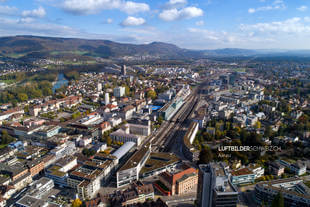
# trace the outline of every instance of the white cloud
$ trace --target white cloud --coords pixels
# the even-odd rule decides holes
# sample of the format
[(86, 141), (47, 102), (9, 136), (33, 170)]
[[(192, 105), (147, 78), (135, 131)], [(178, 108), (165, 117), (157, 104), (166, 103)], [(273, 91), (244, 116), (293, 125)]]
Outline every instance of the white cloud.
[(235, 44), (242, 42), (242, 37), (241, 39), (240, 35), (230, 33), (223, 31), (220, 32), (207, 30), (207, 29), (189, 28), (188, 27), (188, 32), (192, 33), (197, 35), (204, 40), (218, 42), (218, 43)]
[(250, 8), (248, 9), (248, 13), (252, 13), (251, 14), (256, 12), (263, 11), (277, 10), (286, 9), (286, 5), (284, 4), (283, 0), (275, 0), (272, 5), (264, 6), (256, 8)]
[(297, 17), (293, 17), (295, 18), (288, 19), (284, 21), (280, 21), (267, 23), (259, 23), (250, 25), (246, 25), (244, 24), (240, 25), (240, 29), (243, 31), (252, 31), (256, 32), (273, 34), (277, 34), (281, 33), (281, 37), (282, 36), (286, 34), (301, 34), (310, 33), (310, 26), (306, 24), (305, 25), (306, 19), (307, 18), (304, 18), (304, 22), (301, 18)]
[(67, 26), (47, 23), (39, 23), (34, 20), (36, 19), (32, 19), (28, 17), (26, 18), (17, 19), (7, 18), (0, 18), (0, 31), (2, 27), (6, 29), (4, 31), (2, 28), (1, 35), (1, 36), (10, 35), (27, 35), (25, 34), (34, 35), (53, 36), (72, 37), (76, 36), (77, 37), (80, 31), (79, 31)]
[(255, 13), (257, 11), (253, 8), (249, 8), (248, 11), (248, 13)]
[(35, 21), (35, 19), (30, 17), (24, 17), (26, 18), (21, 18), (18, 23), (31, 23)]
[(109, 18), (107, 20), (108, 25), (109, 23), (110, 25), (113, 21), (113, 19)]
[(5, 6), (1, 6), (0, 4), (0, 14), (3, 15), (17, 15), (15, 14), (19, 11), (18, 10), (16, 7)]
[(188, 19), (196, 17), (202, 16), (204, 12), (203, 11), (202, 9), (195, 7), (186, 7), (184, 8), (179, 10), (175, 8), (173, 9), (163, 10), (159, 15), (160, 18), (165, 21), (172, 21), (182, 19)]
[(307, 10), (308, 8), (308, 7), (304, 5), (299, 7), (296, 9), (303, 12)]
[(188, 2), (186, 1), (188, 0), (170, 0), (165, 4), (164, 8), (167, 9), (177, 8), (185, 6)]
[(113, 19), (112, 18), (108, 18), (104, 20), (100, 23), (105, 24), (112, 24), (113, 23)]
[(204, 21), (202, 20), (198, 21), (195, 23), (197, 26), (203, 26), (204, 25)]
[(189, 28), (188, 28), (188, 30), (190, 33), (194, 33), (202, 35), (201, 37), (204, 39), (212, 40), (216, 41), (220, 40), (220, 36), (217, 34), (215, 33), (217, 32), (210, 31), (206, 29)]
[(129, 14), (132, 14), (140, 12), (145, 12), (150, 10), (149, 5), (144, 3), (137, 3), (130, 1), (125, 2), (121, 7), (120, 10), (121, 10)]
[(32, 17), (37, 18), (35, 17), (42, 18), (46, 15), (46, 12), (44, 8), (40, 6), (38, 9), (30, 10), (26, 10), (22, 12), (22, 16), (25, 17)]
[(310, 22), (310, 17), (304, 17), (304, 21), (306, 22)]
[(150, 9), (149, 5), (145, 3), (137, 3), (132, 1), (116, 0), (64, 0), (63, 7), (66, 11), (79, 15), (95, 14), (98, 13), (103, 10), (108, 10), (117, 9), (125, 12), (129, 14), (133, 14), (136, 13), (149, 11)]
[(186, 4), (187, 2), (187, 0), (169, 0), (169, 4), (181, 4), (179, 3), (183, 4)]
[(126, 27), (129, 26), (139, 26), (144, 24), (147, 22), (142, 18), (138, 18), (130, 16), (126, 18), (121, 24), (121, 25)]

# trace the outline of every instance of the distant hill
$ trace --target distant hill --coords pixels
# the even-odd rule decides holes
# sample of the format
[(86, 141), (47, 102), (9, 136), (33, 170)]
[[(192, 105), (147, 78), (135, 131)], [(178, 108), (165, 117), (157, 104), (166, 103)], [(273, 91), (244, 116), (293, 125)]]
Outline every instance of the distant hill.
[(11, 37), (0, 37), (0, 56), (25, 59), (30, 58), (46, 58), (50, 57), (59, 58), (68, 58), (66, 57), (85, 59), (97, 57), (110, 58), (128, 56), (150, 56), (165, 59), (202, 58), (212, 56), (260, 56), (268, 54), (285, 55), (291, 54), (294, 55), (310, 55), (310, 51), (295, 51), (249, 50), (245, 49), (231, 48), (212, 50), (194, 50), (182, 49), (175, 45), (161, 42), (155, 42), (148, 44), (129, 44), (119, 43), (107, 40), (93, 40), (73, 38), (42, 37), (34, 36), (13, 36)]
[(50, 56), (58, 57), (73, 56), (80, 57), (78, 56), (100, 57), (105, 58), (138, 55), (136, 56), (148, 55), (163, 58), (178, 58), (188, 56), (188, 55), (192, 57), (202, 55), (202, 52), (193, 51), (182, 49), (174, 45), (160, 42), (155, 42), (148, 44), (137, 45), (133, 44), (124, 44), (106, 40), (93, 40), (70, 38), (41, 37), (33, 36), (15, 36), (13, 37), (4, 37), (0, 38), (0, 55), (17, 58), (22, 57), (29, 57), (42, 58)]

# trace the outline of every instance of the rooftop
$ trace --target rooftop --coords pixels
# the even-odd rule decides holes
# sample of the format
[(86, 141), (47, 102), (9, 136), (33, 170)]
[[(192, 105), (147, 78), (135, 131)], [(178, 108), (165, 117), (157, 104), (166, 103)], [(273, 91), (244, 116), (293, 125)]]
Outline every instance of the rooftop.
[(118, 149), (111, 155), (113, 155), (119, 159), (121, 158), (136, 145), (135, 144), (134, 142), (127, 142), (125, 143)]
[(194, 148), (192, 144), (190, 142), (190, 137), (191, 137), (194, 130), (197, 126), (199, 124), (196, 122), (192, 122), (183, 139), (184, 139), (184, 143), (189, 149)]
[(145, 155), (150, 151), (151, 145), (150, 143), (147, 144), (141, 147), (141, 149), (135, 152), (133, 156), (121, 167), (119, 171), (120, 171), (132, 168), (137, 166)]
[(56, 165), (54, 165), (50, 167), (46, 170), (50, 173), (49, 174), (60, 177), (62, 177), (66, 175), (66, 173), (61, 171), (60, 172), (61, 167)]
[(139, 138), (138, 136), (133, 134), (129, 134), (125, 133), (125, 131), (121, 129), (118, 129), (118, 130), (110, 134), (112, 136), (125, 137), (137, 139)]
[[(286, 194), (300, 197), (308, 199), (310, 199), (310, 189), (306, 186), (304, 184), (302, 179), (293, 177), (295, 178), (293, 178), (281, 179), (277, 180), (262, 182), (258, 183), (257, 186), (264, 188), (271, 189), (276, 191), (280, 191), (283, 193), (281, 194)], [(284, 186), (287, 185), (287, 187)], [(300, 190), (303, 189), (303, 191)], [(297, 189), (298, 187), (298, 191)]]
[(159, 152), (157, 153), (152, 153), (151, 152), (150, 157), (145, 164), (145, 165), (141, 170), (140, 172), (141, 174), (149, 172), (166, 166), (171, 164), (180, 162), (181, 161), (177, 156), (172, 153), (167, 153)]
[(243, 169), (234, 170), (231, 172), (232, 176), (239, 176), (244, 175), (253, 174), (253, 172), (247, 168), (241, 168)]

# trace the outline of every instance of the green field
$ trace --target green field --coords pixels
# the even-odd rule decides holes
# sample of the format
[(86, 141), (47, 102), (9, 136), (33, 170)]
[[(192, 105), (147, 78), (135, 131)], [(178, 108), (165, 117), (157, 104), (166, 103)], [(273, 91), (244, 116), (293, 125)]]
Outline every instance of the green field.
[(7, 55), (5, 55), (11, 58), (16, 58), (16, 59), (24, 56), (28, 54), (26, 53), (11, 53)]
[(246, 68), (238, 68), (234, 69), (234, 71), (239, 72), (246, 72)]
[(85, 51), (82, 51), (76, 50), (74, 51), (54, 51), (49, 54), (54, 55), (65, 54), (69, 54), (82, 55), (83, 55), (89, 52)]

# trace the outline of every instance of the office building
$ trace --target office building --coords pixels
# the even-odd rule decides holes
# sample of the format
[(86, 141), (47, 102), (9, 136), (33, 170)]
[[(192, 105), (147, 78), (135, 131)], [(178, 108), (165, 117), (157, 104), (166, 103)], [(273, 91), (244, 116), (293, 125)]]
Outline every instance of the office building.
[(294, 174), (299, 176), (302, 175), (306, 173), (306, 166), (302, 161), (292, 162), (288, 161), (290, 160), (279, 160), (279, 163), (284, 166), (290, 169), (291, 172), (296, 173)]
[(247, 168), (241, 168), (243, 169), (233, 170), (231, 173), (231, 182), (235, 185), (246, 184), (250, 183), (254, 183), (256, 175), (255, 174), (253, 171)]
[(101, 83), (97, 83), (97, 91), (100, 92), (102, 91), (102, 84)]
[(306, 207), (310, 206), (310, 188), (305, 185), (302, 179), (293, 177), (295, 178), (281, 179), (277, 180), (262, 182), (256, 184), (255, 189), (255, 199), (258, 205), (264, 204), (271, 205), (271, 204), (275, 197), (280, 192), (282, 193), (284, 200), (284, 206), (295, 207)]
[(105, 93), (105, 105), (111, 104), (110, 103), (109, 93)]
[(122, 187), (127, 185), (133, 182), (134, 181), (139, 180), (139, 174), (142, 168), (149, 157), (151, 152), (151, 144), (147, 144), (143, 146), (142, 147), (142, 148), (133, 154), (133, 156), (121, 167), (117, 173), (117, 188)]
[(122, 65), (121, 70), (121, 74), (124, 76), (128, 75), (127, 74), (127, 70), (126, 65)]
[(113, 93), (116, 98), (119, 98), (124, 96), (125, 94), (125, 87), (116, 87), (115, 89), (114, 87)]
[(238, 191), (236, 187), (231, 183), (230, 179), (230, 175), (228, 172), (228, 167), (225, 166), (225, 163), (213, 163), (206, 165), (199, 165), (198, 187), (197, 192), (198, 192), (197, 203), (199, 207), (236, 207), (238, 200)]
[(77, 158), (73, 156), (67, 156), (58, 160), (56, 163), (45, 170), (46, 177), (47, 177), (53, 180), (55, 184), (56, 184), (62, 187), (67, 187), (67, 185), (68, 171), (74, 168), (77, 164)]

